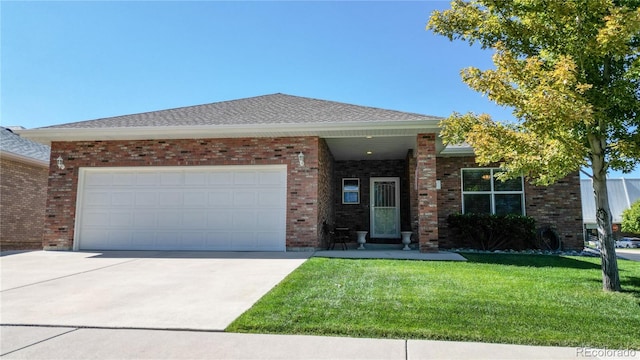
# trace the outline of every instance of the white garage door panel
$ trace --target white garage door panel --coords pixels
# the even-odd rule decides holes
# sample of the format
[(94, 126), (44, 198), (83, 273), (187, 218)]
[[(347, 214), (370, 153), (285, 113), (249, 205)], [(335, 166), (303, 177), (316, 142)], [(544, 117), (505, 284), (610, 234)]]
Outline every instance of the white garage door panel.
[(286, 166), (268, 166), (168, 167), (104, 168), (80, 168), (78, 207), (78, 218), (76, 230), (78, 248), (89, 250), (208, 250), (231, 251), (285, 251), (286, 217)]

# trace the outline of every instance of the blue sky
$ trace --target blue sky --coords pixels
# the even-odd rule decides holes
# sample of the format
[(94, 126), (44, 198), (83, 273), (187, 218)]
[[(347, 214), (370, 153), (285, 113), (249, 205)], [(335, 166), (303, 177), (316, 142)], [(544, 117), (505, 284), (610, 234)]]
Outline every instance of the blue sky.
[[(424, 29), (432, 10), (449, 8), (448, 1), (281, 1), (232, 2), (206, 1), (180, 2), (78, 1), (56, 2), (2, 1), (0, 9), (1, 23), (1, 79), (0, 122), (3, 126), (20, 125), (28, 128), (249, 97), (279, 92), (288, 94), (446, 117), (454, 111), (492, 114), (495, 119), (512, 120), (511, 111), (495, 105), (462, 83), (459, 76), (460, 69), (470, 66), (491, 68), (491, 53), (461, 42), (451, 42)], [(623, 176), (640, 178), (640, 170)]]

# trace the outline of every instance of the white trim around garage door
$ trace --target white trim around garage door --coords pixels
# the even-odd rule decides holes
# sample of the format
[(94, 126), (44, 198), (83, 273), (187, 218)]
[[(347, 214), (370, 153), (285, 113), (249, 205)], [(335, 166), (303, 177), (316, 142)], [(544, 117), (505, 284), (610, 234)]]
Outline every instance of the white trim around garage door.
[(286, 205), (287, 165), (248, 165), (244, 166), (165, 166), (80, 168), (79, 172), (75, 229), (74, 250), (177, 250), (200, 251), (286, 251)]

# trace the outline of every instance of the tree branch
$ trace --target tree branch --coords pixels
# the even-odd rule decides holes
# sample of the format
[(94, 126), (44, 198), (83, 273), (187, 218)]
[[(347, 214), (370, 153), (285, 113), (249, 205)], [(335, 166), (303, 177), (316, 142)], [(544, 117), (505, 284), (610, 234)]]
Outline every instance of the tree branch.
[(580, 172), (587, 176), (588, 177), (592, 179), (593, 179), (593, 176), (582, 169), (580, 169)]

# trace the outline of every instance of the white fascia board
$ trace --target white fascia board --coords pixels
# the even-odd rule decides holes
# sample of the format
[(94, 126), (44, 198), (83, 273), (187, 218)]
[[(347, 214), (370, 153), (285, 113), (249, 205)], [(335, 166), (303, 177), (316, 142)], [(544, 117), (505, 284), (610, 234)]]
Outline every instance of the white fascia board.
[(367, 122), (331, 124), (322, 123), (302, 124), (262, 124), (242, 126), (232, 125), (173, 126), (134, 127), (118, 128), (45, 128), (18, 130), (14, 131), (23, 137), (40, 143), (49, 145), (56, 141), (128, 140), (162, 139), (203, 138), (263, 137), (319, 136), (324, 137), (354, 137), (367, 135), (384, 136), (393, 136), (423, 133), (439, 133), (438, 120), (425, 122), (407, 121)]
[(0, 151), (0, 157), (5, 159), (23, 163), (30, 165), (42, 167), (47, 168), (49, 167), (49, 162), (18, 154), (6, 151)]
[(473, 148), (469, 145), (454, 145), (456, 146), (447, 145), (439, 154), (439, 155), (446, 156), (475, 156), (475, 152)]

